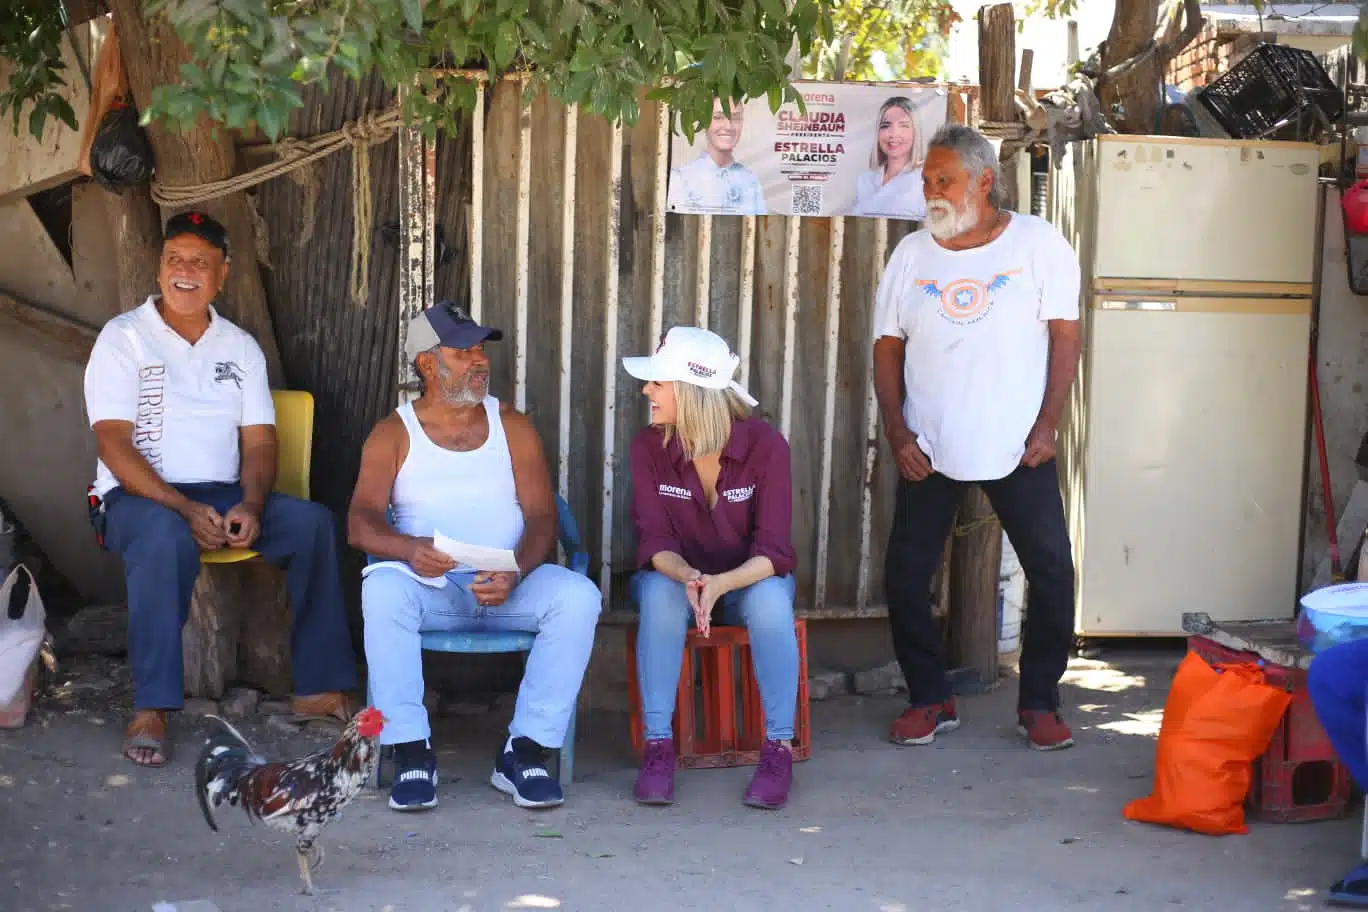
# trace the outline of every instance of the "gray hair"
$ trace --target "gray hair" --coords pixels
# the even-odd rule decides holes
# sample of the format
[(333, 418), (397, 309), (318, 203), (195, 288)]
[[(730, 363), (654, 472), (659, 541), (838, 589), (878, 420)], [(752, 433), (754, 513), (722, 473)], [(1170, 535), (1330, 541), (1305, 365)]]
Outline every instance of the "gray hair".
[(440, 358), (440, 352), (442, 345), (439, 343), (426, 350), (418, 352), (414, 357), (412, 363), (412, 367), (420, 395), (426, 394), (427, 390), (427, 384), (421, 372), (418, 367), (418, 357), (424, 354), (431, 354), (436, 358)]
[(988, 204), (1000, 210), (1007, 206), (1007, 195), (1003, 185), (1003, 178), (997, 154), (989, 140), (976, 130), (962, 124), (946, 124), (937, 131), (928, 144), (928, 148), (942, 148), (955, 152), (971, 177), (980, 177), (985, 170), (990, 171), (992, 181), (987, 198)]

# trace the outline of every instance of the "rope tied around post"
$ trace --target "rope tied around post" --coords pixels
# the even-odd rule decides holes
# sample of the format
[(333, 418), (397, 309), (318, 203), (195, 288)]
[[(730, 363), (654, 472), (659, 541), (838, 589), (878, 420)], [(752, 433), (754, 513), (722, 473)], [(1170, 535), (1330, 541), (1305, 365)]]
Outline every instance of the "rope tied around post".
[(170, 208), (183, 208), (243, 191), (275, 178), (290, 175), (305, 192), (305, 209), (308, 214), (302, 237), (312, 236), (312, 215), (318, 192), (316, 172), (303, 170), (324, 158), (349, 146), (353, 150), (352, 177), (354, 215), (352, 289), (353, 301), (363, 307), (367, 299), (372, 211), (369, 150), (371, 146), (382, 144), (396, 135), (402, 124), (398, 106), (393, 106), (377, 113), (368, 113), (336, 130), (306, 139), (286, 137), (270, 146), (277, 155), (274, 160), (244, 173), (220, 180), (190, 185), (168, 186), (153, 178), (151, 195), (158, 205)]

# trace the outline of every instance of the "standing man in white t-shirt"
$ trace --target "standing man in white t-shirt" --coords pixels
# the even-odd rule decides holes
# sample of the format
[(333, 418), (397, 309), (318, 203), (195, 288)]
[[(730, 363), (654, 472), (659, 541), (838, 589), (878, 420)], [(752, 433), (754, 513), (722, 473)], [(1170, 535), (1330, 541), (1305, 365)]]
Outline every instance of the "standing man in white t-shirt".
[(887, 437), (901, 474), (886, 563), (887, 599), (895, 653), (907, 682), (910, 706), (891, 726), (891, 739), (898, 744), (925, 744), (959, 724), (931, 610), (930, 585), (964, 488), (972, 482), (983, 488), (1021, 560), (1031, 593), (1020, 666), (1018, 725), (1033, 749), (1054, 750), (1073, 745), (1072, 733), (1059, 714), (1059, 686), (1073, 638), (1074, 569), (1054, 456), (1056, 433), (1076, 373), (1081, 345), (1079, 318), (1080, 269), (1074, 251), (1052, 225), (1031, 215), (1006, 211), (996, 153), (986, 138), (966, 126), (948, 125), (933, 138), (923, 172), (928, 215), (925, 228), (904, 238), (891, 257), (877, 293), (874, 352), (875, 387)]
[(108, 322), (93, 347), (85, 374), (85, 407), (97, 440), (99, 460), (90, 496), (93, 522), (105, 546), (122, 557), (126, 575), (129, 613), (128, 652), (134, 688), (134, 718), (126, 733), (123, 751), (137, 765), (162, 766), (168, 758), (167, 716), (183, 706), (182, 627), (186, 620), (202, 552), (228, 547), (253, 549), (274, 564), (285, 566), (292, 613), (292, 675), (296, 686), (295, 711), (299, 716), (349, 718), (351, 709), (342, 693), (356, 686), (355, 660), (339, 580), (334, 519), (324, 506), (272, 492), (276, 466), (274, 411), (264, 355), (254, 338), (218, 314), (211, 304), (225, 282), (229, 266), (229, 236), (219, 223), (201, 212), (174, 215), (167, 223), (158, 276), (159, 294)]

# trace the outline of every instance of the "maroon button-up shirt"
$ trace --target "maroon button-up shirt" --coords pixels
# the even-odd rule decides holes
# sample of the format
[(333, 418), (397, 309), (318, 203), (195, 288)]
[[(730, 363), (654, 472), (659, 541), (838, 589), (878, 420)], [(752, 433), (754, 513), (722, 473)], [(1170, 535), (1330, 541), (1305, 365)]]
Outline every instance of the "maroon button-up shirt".
[(686, 459), (677, 435), (665, 446), (660, 428), (646, 426), (633, 440), (630, 451), (633, 492), (632, 515), (637, 535), (637, 561), (639, 568), (649, 568), (654, 554), (671, 550), (701, 572), (714, 574), (731, 571), (753, 556), (768, 556), (778, 577), (793, 572), (796, 557), (791, 540), (792, 505), (790, 451), (786, 439), (761, 418), (734, 420), (729, 438), (721, 454), (717, 506), (710, 508), (694, 463)]

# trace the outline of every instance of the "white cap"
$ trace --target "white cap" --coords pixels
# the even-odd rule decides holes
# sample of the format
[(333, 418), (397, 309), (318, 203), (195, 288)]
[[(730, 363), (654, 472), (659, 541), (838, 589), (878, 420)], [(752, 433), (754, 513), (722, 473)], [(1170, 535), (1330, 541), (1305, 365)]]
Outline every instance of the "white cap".
[(623, 366), (632, 377), (650, 382), (684, 382), (704, 388), (719, 390), (730, 389), (752, 408), (759, 403), (733, 378), (741, 358), (732, 352), (726, 341), (718, 335), (700, 327), (676, 326), (669, 330), (652, 356), (623, 358)]

